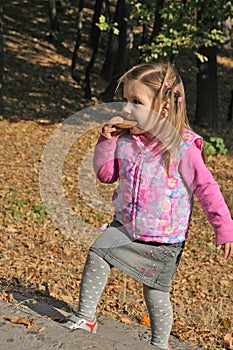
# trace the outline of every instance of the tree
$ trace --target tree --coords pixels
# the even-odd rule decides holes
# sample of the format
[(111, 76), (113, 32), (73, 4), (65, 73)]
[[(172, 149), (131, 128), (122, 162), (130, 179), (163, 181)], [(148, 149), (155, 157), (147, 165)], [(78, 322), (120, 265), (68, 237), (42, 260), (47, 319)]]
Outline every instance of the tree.
[(108, 12), (109, 4), (108, 0), (95, 0), (94, 11), (92, 22), (89, 42), (92, 49), (92, 54), (88, 64), (85, 69), (85, 75), (83, 79), (80, 75), (80, 72), (78, 68), (79, 48), (82, 43), (83, 25), (83, 20), (85, 0), (80, 0), (78, 9), (77, 22), (77, 29), (76, 40), (74, 49), (72, 57), (71, 71), (73, 79), (82, 87), (85, 93), (85, 98), (91, 99), (92, 96), (90, 82), (90, 78), (91, 72), (95, 63), (98, 52), (101, 35), (101, 31), (97, 24), (100, 17), (104, 15), (107, 10)]
[[(222, 23), (228, 19), (232, 10), (229, 0), (177, 0), (176, 2), (160, 0), (145, 0), (141, 1), (131, 0), (120, 0), (110, 1), (96, 0), (94, 9), (90, 42), (92, 50), (92, 55), (85, 71), (85, 79), (81, 80), (79, 71), (76, 67), (79, 46), (81, 42), (82, 20), (82, 15), (84, 0), (80, 0), (77, 38), (72, 61), (72, 76), (83, 88), (87, 97), (91, 98), (90, 76), (100, 47), (104, 41), (99, 39), (107, 35), (108, 45), (100, 48), (105, 49), (104, 63), (100, 74), (109, 84), (105, 90), (100, 96), (103, 101), (112, 101), (118, 77), (131, 65), (143, 61), (149, 61), (165, 58), (173, 62), (185, 50), (191, 52), (197, 57), (197, 101), (195, 121), (199, 123), (205, 122), (212, 125), (217, 123), (218, 111), (217, 97), (218, 93), (217, 76), (217, 64), (216, 57), (219, 47), (223, 45), (226, 40), (222, 30)], [(115, 9), (113, 17), (108, 8)], [(133, 51), (133, 55), (128, 54)]]
[(98, 53), (99, 43), (101, 35), (101, 33), (100, 28), (96, 25), (99, 20), (100, 17), (104, 15), (104, 13), (108, 10), (109, 6), (109, 5), (108, 1), (104, 0), (96, 0), (94, 10), (91, 32), (90, 41), (90, 45), (92, 48), (92, 55), (88, 65), (87, 66), (85, 72), (85, 83), (84, 81), (85, 87), (86, 97), (90, 100), (92, 96), (91, 92), (90, 79), (90, 75), (92, 70)]
[(218, 90), (217, 67), (217, 47), (204, 47), (204, 46), (199, 49), (199, 53), (207, 58), (203, 61), (197, 58), (197, 68), (198, 70), (196, 78), (196, 102), (195, 123), (200, 125), (207, 126), (212, 126), (216, 127), (218, 119)]
[(51, 35), (56, 37), (59, 32), (59, 26), (57, 16), (56, 0), (48, 0), (48, 7), (49, 17), (50, 21)]
[(153, 28), (150, 39), (150, 44), (153, 41), (154, 37), (155, 37), (160, 33), (162, 25), (162, 21), (161, 10), (163, 9), (164, 5), (164, 0), (160, 0), (156, 1), (156, 3), (154, 17), (154, 21)]
[(159, 29), (149, 44), (145, 44), (141, 47), (143, 58), (145, 61), (167, 57), (171, 62), (186, 48), (195, 54), (197, 58), (197, 98), (195, 118), (195, 122), (201, 124), (216, 125), (218, 117), (218, 101), (217, 68), (217, 57), (218, 47), (222, 46), (225, 41), (225, 37), (222, 31), (222, 23), (230, 16), (231, 8), (229, 1), (225, 0), (214, 1), (212, 0), (192, 0), (188, 1), (185, 0), (173, 2), (169, 1), (163, 3), (161, 0), (160, 7), (156, 9), (157, 18), (159, 18)]
[(3, 97), (3, 66), (4, 62), (3, 57), (4, 56), (3, 51), (4, 53), (3, 46), (3, 6), (1, 2), (0, 3), (0, 115), (3, 115), (3, 101), (2, 103)]
[(233, 89), (231, 92), (231, 97), (228, 109), (228, 116), (227, 120), (230, 121), (233, 119)]
[(100, 38), (100, 34), (101, 30), (99, 25), (98, 24), (101, 17), (104, 17), (105, 19), (105, 15), (109, 18), (110, 8), (109, 0), (96, 0), (95, 3), (94, 7), (94, 11), (91, 28), (90, 41), (90, 45), (93, 49), (94, 50), (95, 49)]
[(101, 95), (101, 99), (106, 102), (112, 101), (119, 76), (126, 70), (129, 64), (129, 53), (131, 49), (131, 31), (129, 26), (126, 20), (129, 16), (129, 8), (126, 0), (118, 0), (114, 17), (114, 23), (118, 24), (119, 31), (119, 35), (117, 35), (112, 28), (109, 39), (109, 43), (106, 56), (101, 75), (108, 81), (110, 82), (106, 89)]
[[(230, 15), (227, 17), (222, 22), (222, 30), (225, 36), (224, 48), (229, 49), (232, 47), (231, 42), (232, 24), (232, 19)], [(228, 1), (227, 6), (231, 6), (231, 3), (229, 2)]]
[(75, 46), (73, 51), (71, 67), (71, 74), (74, 80), (83, 88), (87, 95), (88, 94), (86, 88), (81, 79), (80, 76), (78, 69), (77, 70), (78, 53), (81, 42), (82, 37), (83, 19), (84, 4), (84, 0), (80, 0), (78, 9), (77, 22), (77, 30)]
[(216, 127), (218, 120), (218, 90), (217, 67), (217, 53), (219, 44), (223, 45), (225, 41), (225, 38), (221, 30), (221, 24), (227, 17), (227, 11), (224, 10), (228, 8), (226, 1), (199, 0), (199, 7), (197, 11), (197, 30), (201, 35), (202, 39), (202, 43), (199, 48), (198, 53), (201, 59), (197, 59), (197, 65), (198, 71), (197, 75), (196, 104), (195, 123)]

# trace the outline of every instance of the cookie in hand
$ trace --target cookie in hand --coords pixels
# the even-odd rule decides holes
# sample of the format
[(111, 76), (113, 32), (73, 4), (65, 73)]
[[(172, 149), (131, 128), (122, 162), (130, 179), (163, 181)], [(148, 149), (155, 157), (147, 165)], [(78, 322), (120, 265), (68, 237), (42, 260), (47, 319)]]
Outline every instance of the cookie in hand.
[(115, 123), (114, 125), (116, 128), (123, 129), (129, 129), (134, 127), (138, 124), (137, 123), (136, 121), (128, 120), (123, 120), (123, 121), (119, 123)]

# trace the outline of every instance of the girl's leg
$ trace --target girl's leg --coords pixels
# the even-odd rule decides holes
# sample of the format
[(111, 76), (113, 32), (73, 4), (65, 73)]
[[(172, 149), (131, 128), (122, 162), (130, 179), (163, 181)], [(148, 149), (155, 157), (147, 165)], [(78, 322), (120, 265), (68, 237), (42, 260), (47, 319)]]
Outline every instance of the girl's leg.
[(110, 269), (110, 265), (102, 258), (98, 256), (95, 252), (89, 250), (89, 252), (84, 269), (82, 276), (80, 291), (78, 311), (76, 316), (82, 317), (88, 320), (93, 320), (95, 316), (97, 305), (102, 293), (103, 292), (107, 282)]
[(168, 348), (168, 343), (173, 321), (173, 311), (172, 306), (170, 300), (170, 292), (165, 292), (159, 291), (150, 287), (143, 285), (143, 289), (145, 301), (148, 309), (150, 319), (152, 336), (151, 343), (153, 345), (155, 345), (162, 349), (167, 350)]

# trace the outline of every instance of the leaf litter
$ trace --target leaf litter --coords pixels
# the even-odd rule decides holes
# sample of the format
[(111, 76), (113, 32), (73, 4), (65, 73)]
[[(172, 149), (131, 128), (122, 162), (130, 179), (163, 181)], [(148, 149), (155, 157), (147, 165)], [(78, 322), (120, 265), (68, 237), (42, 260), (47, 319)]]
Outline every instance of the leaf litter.
[[(39, 192), (38, 173), (41, 155), (45, 144), (57, 125), (46, 126), (48, 132), (44, 132), (44, 127), (33, 121), (23, 121), (11, 124), (2, 120), (1, 125), (2, 148), (1, 157), (3, 166), (1, 179), (1, 222), (0, 253), (1, 279), (7, 281), (8, 287), (2, 290), (3, 300), (10, 302), (13, 297), (6, 297), (6, 289), (10, 290), (15, 282), (23, 294), (26, 288), (39, 297), (49, 296), (63, 301), (75, 309), (77, 306), (81, 276), (89, 246), (88, 237), (85, 244), (79, 244), (68, 236), (64, 236), (51, 222), (48, 215), (40, 222), (38, 212), (34, 213), (33, 208), (42, 205)], [(231, 346), (232, 318), (232, 287), (233, 283), (232, 262), (224, 260), (222, 254), (216, 254), (213, 231), (196, 201), (190, 228), (190, 232), (182, 260), (172, 287), (171, 296), (174, 309), (174, 323), (172, 333), (180, 339), (195, 343), (207, 349), (223, 349)], [(141, 284), (113, 268), (105, 291), (98, 306), (99, 313), (130, 325), (144, 324), (149, 326), (149, 319), (143, 298)], [(111, 220), (112, 216), (108, 214), (100, 216), (97, 209), (90, 208), (83, 198), (77, 183), (77, 169), (87, 150), (94, 146), (96, 140), (94, 136), (91, 145), (89, 136), (85, 135), (70, 151), (64, 164), (64, 174), (69, 174), (69, 178), (64, 177), (64, 188), (70, 204), (75, 210), (80, 219), (93, 225), (93, 229)], [(233, 166), (232, 157), (228, 155), (209, 158), (209, 165), (225, 194), (231, 196), (233, 186), (230, 162)], [(25, 127), (30, 134), (32, 148), (28, 146), (24, 136)], [(11, 142), (12, 133), (22, 152), (17, 152)], [(102, 190), (101, 185), (97, 184), (104, 195), (110, 199), (113, 188), (106, 192), (106, 187)], [(12, 322), (32, 325), (23, 319), (8, 319)], [(22, 158), (26, 160), (22, 168)], [(12, 208), (19, 211), (16, 215)], [(222, 168), (226, 171), (222, 177)]]

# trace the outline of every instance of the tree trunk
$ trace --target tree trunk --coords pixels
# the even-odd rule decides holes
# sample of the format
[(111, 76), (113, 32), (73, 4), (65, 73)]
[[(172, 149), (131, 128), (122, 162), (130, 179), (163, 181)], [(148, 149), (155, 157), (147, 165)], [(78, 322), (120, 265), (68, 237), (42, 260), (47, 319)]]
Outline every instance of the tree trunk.
[(148, 26), (144, 23), (142, 27), (141, 43), (142, 46), (147, 44), (148, 42), (149, 34), (149, 30)]
[(59, 28), (57, 16), (56, 0), (48, 0), (48, 6), (49, 14), (50, 24), (51, 32), (59, 32)]
[(4, 52), (3, 47), (3, 7), (1, 3), (0, 6), (0, 114), (2, 117), (3, 113), (3, 66), (4, 62), (3, 57), (4, 56), (3, 53)]
[(203, 63), (197, 58), (197, 65), (198, 71), (197, 75), (196, 96), (197, 96), (196, 105), (195, 122), (200, 125), (207, 126), (217, 126), (218, 114), (218, 91), (217, 68), (217, 47), (202, 47), (199, 51), (200, 53), (208, 58), (208, 61)]
[[(119, 47), (123, 44), (126, 48), (126, 27), (127, 27), (125, 19), (128, 17), (128, 11), (129, 13), (127, 2), (126, 0), (118, 0), (116, 6), (113, 22), (118, 24), (120, 32), (119, 35), (115, 35), (112, 30), (110, 33), (109, 41), (106, 55), (102, 70), (101, 75), (106, 81), (110, 81), (113, 75), (113, 72), (115, 68), (116, 64), (119, 64), (118, 57), (118, 53)], [(122, 51), (123, 49), (121, 46), (120, 50)], [(119, 60), (122, 61), (122, 58)]]
[[(114, 34), (112, 30), (110, 33), (106, 55), (101, 74), (102, 78), (109, 82), (111, 80), (116, 62), (116, 58), (119, 45), (119, 36), (115, 35)], [(114, 22), (120, 23), (119, 22), (119, 5), (121, 1), (122, 0), (118, 0), (117, 3), (115, 12), (114, 17)]]
[[(197, 80), (196, 89), (197, 89), (196, 94), (196, 105), (195, 122), (199, 125), (216, 127), (218, 118), (218, 90), (217, 67), (217, 46), (209, 46), (205, 47), (204, 44), (199, 49), (199, 53), (204, 56), (207, 57), (207, 61), (201, 62), (197, 57), (197, 67), (198, 71), (196, 79)], [(211, 0), (202, 0), (199, 7), (197, 11), (197, 29), (203, 30), (204, 27), (210, 32), (217, 24), (217, 19), (214, 15), (213, 9), (209, 11), (210, 5), (214, 6)]]
[(222, 24), (222, 29), (226, 39), (224, 44), (224, 48), (229, 49), (232, 47), (231, 40), (232, 26), (232, 22), (230, 17), (228, 17)]
[(228, 112), (228, 116), (227, 120), (230, 121), (233, 119), (233, 89), (231, 92), (231, 99), (229, 105)]
[(109, 12), (109, 6), (110, 8), (109, 0), (96, 0), (95, 2), (94, 13), (92, 21), (91, 33), (90, 38), (90, 45), (93, 49), (94, 50), (96, 48), (97, 44), (96, 44), (99, 40), (100, 34), (100, 30), (98, 26), (95, 24), (99, 22), (99, 18), (101, 15)]
[(117, 85), (117, 81), (121, 74), (128, 68), (129, 62), (129, 53), (132, 48), (132, 41), (133, 36), (132, 31), (125, 20), (129, 15), (129, 10), (128, 6), (127, 1), (123, 0), (118, 0), (114, 21), (118, 23), (120, 32), (118, 36), (111, 33), (110, 39), (109, 46), (106, 59), (103, 68), (102, 75), (106, 80), (110, 82), (105, 91), (100, 96), (103, 101), (107, 102), (112, 101), (115, 91)]
[(83, 21), (83, 15), (84, 1), (86, 0), (80, 0), (79, 5), (78, 13), (77, 18), (77, 28), (76, 41), (72, 57), (71, 69), (71, 73), (72, 77), (84, 90), (85, 92), (86, 88), (85, 86), (84, 86), (82, 81), (79, 76), (79, 72), (76, 68), (78, 59), (78, 52), (81, 42), (82, 35)]
[(152, 43), (154, 39), (159, 33), (161, 29), (162, 23), (161, 10), (163, 9), (164, 5), (164, 0), (157, 0), (156, 3), (155, 9), (154, 22), (153, 28), (150, 39), (150, 43)]
[(93, 50), (91, 59), (90, 59), (89, 63), (86, 68), (85, 73), (85, 97), (89, 99), (91, 99), (92, 95), (91, 93), (90, 78), (91, 72), (98, 54), (99, 43), (101, 35), (101, 31), (100, 30), (96, 24), (98, 21), (100, 16), (105, 13), (106, 9), (108, 5), (108, 1), (104, 0), (96, 0), (95, 5), (94, 13), (93, 17), (91, 35), (90, 40), (90, 44)]

